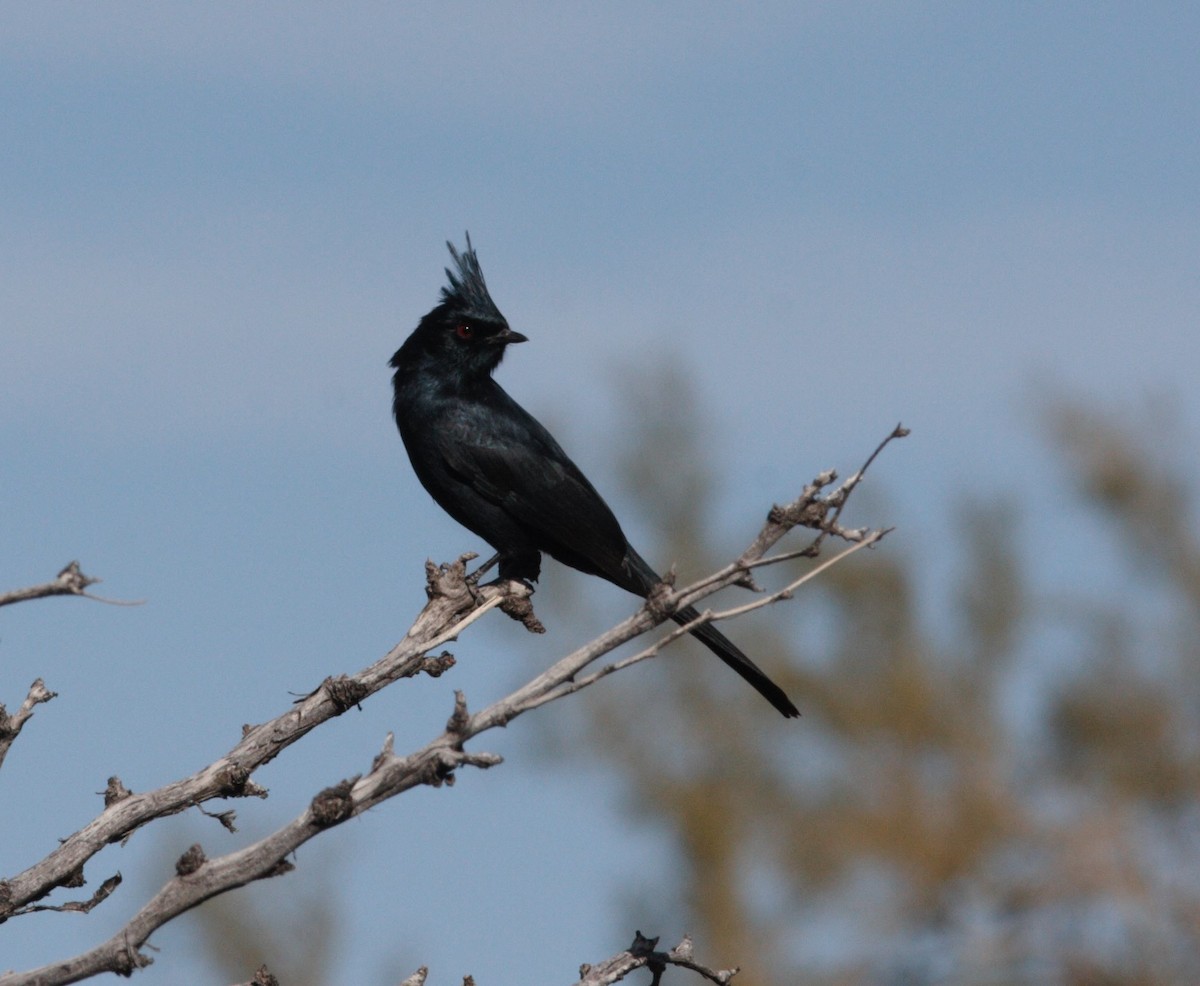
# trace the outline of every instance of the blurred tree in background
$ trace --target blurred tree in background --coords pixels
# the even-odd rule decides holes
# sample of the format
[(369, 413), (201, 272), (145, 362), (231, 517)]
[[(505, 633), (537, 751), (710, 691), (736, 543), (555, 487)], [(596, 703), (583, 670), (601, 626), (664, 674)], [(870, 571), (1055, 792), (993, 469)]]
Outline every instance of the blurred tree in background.
[(191, 915), (191, 927), (195, 929), (193, 947), (222, 983), (245, 982), (256, 968), (265, 964), (280, 983), (289, 986), (316, 986), (336, 982), (335, 963), (339, 945), (335, 881), (327, 868), (319, 882), (323, 885), (317, 893), (284, 896), (240, 893), (222, 895), (206, 902)]
[[(961, 577), (943, 611), (957, 613), (957, 633), (935, 632), (919, 598), (917, 564), (900, 537), (825, 574), (789, 615), (776, 607), (758, 635), (741, 623), (734, 637), (796, 700), (805, 718), (784, 724), (731, 675), (681, 674), (679, 664), (701, 655), (681, 652), (613, 682), (571, 710), (589, 739), (564, 748), (609, 760), (641, 819), (668, 832), (678, 850), (668, 873), (679, 881), (678, 898), (660, 884), (630, 908), (640, 922), (687, 928), (717, 962), (742, 964), (741, 986), (805, 983), (963, 983), (1165, 984), (1200, 981), (1200, 801), (1196, 758), (1200, 732), (1200, 558), (1189, 490), (1164, 457), (1161, 421), (1138, 427), (1074, 402), (1044, 405), (1043, 422), (1079, 502), (1021, 501), (1051, 513), (1061, 535), (1031, 556), (1016, 500), (964, 503), (946, 533), (958, 548)], [(650, 526), (675, 538), (648, 556), (677, 559), (685, 575), (714, 569), (743, 547), (711, 544), (704, 417), (679, 377), (656, 368), (654, 385), (632, 384), (626, 433), (642, 440), (628, 448), (623, 470), (633, 499), (650, 511)], [(1090, 599), (1084, 577), (1048, 592), (1038, 586), (1038, 568), (1053, 553), (1056, 568), (1084, 572), (1089, 552), (1073, 529), (1090, 510), (1111, 538), (1125, 590)], [(807, 621), (824, 629), (819, 646), (801, 625)], [(798, 629), (792, 641), (782, 634), (791, 619)]]

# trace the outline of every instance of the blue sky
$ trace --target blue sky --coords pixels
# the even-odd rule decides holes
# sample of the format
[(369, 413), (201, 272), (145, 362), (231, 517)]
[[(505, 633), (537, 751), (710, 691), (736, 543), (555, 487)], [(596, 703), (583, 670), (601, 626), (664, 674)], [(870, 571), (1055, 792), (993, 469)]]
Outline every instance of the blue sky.
[[(392, 5), (105, 3), (0, 7), (0, 396), (0, 586), (38, 582), (77, 556), (109, 595), (148, 600), (134, 611), (64, 600), (24, 605), (0, 613), (0, 699), (14, 705), (37, 674), (62, 694), (29, 725), (0, 776), (5, 792), (38, 791), (28, 812), (5, 814), (0, 873), (23, 868), (92, 816), (110, 773), (141, 791), (202, 765), (324, 675), (369, 664), (401, 634), (421, 601), (421, 562), (482, 546), (433, 508), (411, 476), (389, 418), (387, 358), (438, 296), (447, 240), (470, 229), (498, 305), (530, 340), (501, 369), (503, 385), (553, 427), (602, 490), (613, 485), (613, 432), (627, 366), (677, 353), (708, 409), (719, 474), (720, 537), (748, 537), (767, 503), (791, 495), (819, 468), (851, 468), (898, 419), (915, 431), (878, 469), (895, 522), (917, 551), (938, 532), (941, 510), (963, 491), (1054, 489), (1062, 477), (1034, 430), (1031, 399), (1046, 382), (1126, 408), (1165, 394), (1188, 435), (1200, 433), (1195, 315), (1200, 308), (1200, 12), (1175, 4), (609, 4)], [(403, 957), (445, 976), (568, 982), (578, 963), (621, 948), (634, 926), (611, 907), (621, 882), (658, 859), (665, 848), (602, 809), (612, 782), (546, 770), (516, 728), (482, 746), (508, 755), (506, 767), (383, 808), (327, 840), (358, 882), (347, 907), (346, 954), (362, 982), (380, 973), (382, 933)], [(272, 801), (241, 808), (247, 830), (292, 816), (316, 788), (365, 768), (388, 729), (411, 746), (439, 728), (455, 686), (482, 704), (530, 666), (504, 656), (527, 643), (507, 627), (489, 627), (461, 643), (455, 679), (401, 686), (304, 743), (266, 778)], [(37, 917), (0, 951), (0, 967), (26, 967), (97, 943), (126, 918), (139, 892), (129, 888), (94, 915)], [(145, 833), (89, 865), (91, 881), (177, 848)], [(654, 543), (634, 503), (616, 503), (640, 541)], [(166, 983), (179, 968), (165, 953), (142, 981)], [(538, 653), (548, 658), (574, 640), (562, 624)], [(214, 828), (200, 833), (211, 855), (233, 846)], [(630, 605), (615, 592), (598, 603), (615, 618)], [(454, 883), (485, 888), (465, 904)]]

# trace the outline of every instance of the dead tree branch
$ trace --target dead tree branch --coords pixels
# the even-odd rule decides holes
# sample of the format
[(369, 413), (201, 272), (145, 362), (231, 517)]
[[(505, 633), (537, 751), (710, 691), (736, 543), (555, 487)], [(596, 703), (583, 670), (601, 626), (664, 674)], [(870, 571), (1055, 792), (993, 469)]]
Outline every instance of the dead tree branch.
[[(79, 561), (72, 561), (58, 573), (53, 581), (34, 586), (0, 593), (0, 607), (20, 602), (63, 595), (80, 596), (115, 605), (130, 605), (134, 604), (100, 597), (87, 592), (88, 587), (102, 581), (82, 573)], [(8, 752), (24, 725), (32, 717), (34, 706), (51, 701), (57, 694), (47, 689), (42, 679), (38, 678), (30, 687), (26, 697), (16, 713), (9, 715), (3, 703), (0, 703), (0, 767), (2, 767)]]
[(0, 703), (0, 767), (2, 767), (8, 751), (26, 723), (32, 716), (36, 705), (48, 702), (58, 695), (47, 689), (42, 679), (38, 678), (31, 685), (26, 697), (16, 712), (9, 715), (3, 703)]
[(101, 579), (88, 576), (81, 572), (79, 561), (72, 561), (60, 571), (53, 581), (26, 588), (0, 593), (0, 606), (42, 598), (67, 595), (84, 597), (112, 605), (140, 605), (143, 601), (114, 600), (87, 592), (88, 586), (100, 583)]
[(581, 966), (580, 978), (573, 986), (609, 986), (624, 979), (630, 972), (642, 968), (649, 968), (653, 976), (651, 986), (659, 984), (666, 967), (672, 965), (696, 972), (700, 977), (720, 986), (727, 986), (740, 969), (715, 970), (696, 962), (693, 957), (693, 944), (690, 936), (685, 936), (677, 946), (668, 952), (657, 951), (658, 938), (647, 938), (637, 931), (633, 942), (628, 949), (598, 964)]
[(60, 843), (45, 859), (12, 878), (0, 881), (0, 922), (29, 911), (29, 906), (60, 886), (77, 886), (85, 863), (108, 844), (121, 841), (153, 819), (175, 814), (215, 798), (265, 797), (267, 792), (251, 780), (252, 773), (323, 722), (339, 715), (393, 681), (429, 670), (439, 674), (447, 665), (445, 657), (426, 657), (428, 651), (450, 640), (500, 601), (498, 592), (478, 601), (465, 584), (466, 557), (440, 568), (427, 562), (427, 591), (429, 601), (407, 634), (386, 656), (354, 675), (327, 678), (318, 688), (266, 724), (244, 727), (242, 739), (225, 756), (190, 776), (148, 793), (136, 794), (118, 785), (118, 793), (106, 798), (106, 807), (92, 822)]
[[(877, 542), (887, 531), (843, 529), (837, 522), (846, 499), (861, 478), (862, 470), (826, 494), (836, 478), (832, 472), (820, 475), (793, 503), (772, 509), (762, 530), (737, 560), (720, 571), (678, 590), (666, 584), (630, 617), (562, 659), (522, 687), (473, 715), (460, 692), (444, 731), (416, 752), (397, 757), (390, 735), (366, 773), (345, 779), (319, 792), (293, 820), (251, 845), (211, 860), (197, 844), (179, 858), (174, 876), (108, 941), (76, 957), (24, 973), (0, 975), (0, 986), (57, 986), (111, 971), (125, 976), (153, 961), (140, 950), (157, 928), (205, 900), (248, 883), (289, 872), (292, 852), (317, 835), (413, 787), (451, 785), (460, 766), (486, 768), (502, 762), (493, 754), (466, 751), (465, 744), (484, 731), (506, 725), (525, 712), (594, 683), (609, 671), (579, 677), (590, 664), (620, 645), (654, 628), (683, 606), (690, 605), (732, 584), (746, 585), (752, 570), (783, 559), (766, 553), (791, 529), (802, 527), (818, 531), (816, 539), (801, 553), (815, 554), (822, 539), (835, 535), (854, 546), (827, 564)], [(540, 627), (531, 611), (513, 604), (528, 601), (529, 587), (513, 582), (477, 587), (466, 571), (467, 555), (448, 565), (426, 564), (428, 602), (402, 641), (380, 660), (355, 674), (327, 678), (319, 687), (264, 725), (245, 727), (241, 741), (215, 763), (188, 777), (143, 795), (128, 791), (116, 777), (109, 780), (104, 811), (40, 862), (0, 885), (0, 920), (49, 907), (35, 903), (57, 888), (82, 885), (84, 864), (109, 843), (124, 840), (146, 823), (216, 798), (265, 797), (267, 792), (250, 780), (252, 773), (320, 724), (341, 714), (392, 682), (424, 672), (438, 675), (454, 663), (451, 655), (428, 656), (428, 652), (453, 639), (491, 608), (515, 611), (533, 632)], [(616, 982), (633, 968), (650, 967), (657, 982), (667, 964), (687, 967), (716, 983), (728, 983), (734, 971), (715, 972), (692, 962), (688, 940), (668, 954), (654, 951), (657, 941), (638, 937), (629, 951), (583, 975), (583, 984)], [(749, 610), (787, 599), (814, 572), (747, 606), (701, 613), (694, 623), (733, 618)], [(687, 630), (680, 627), (636, 658), (647, 659)], [(98, 895), (72, 909), (85, 909), (104, 899)], [(218, 817), (230, 828), (231, 812)], [(888, 440), (906, 433), (898, 427)]]

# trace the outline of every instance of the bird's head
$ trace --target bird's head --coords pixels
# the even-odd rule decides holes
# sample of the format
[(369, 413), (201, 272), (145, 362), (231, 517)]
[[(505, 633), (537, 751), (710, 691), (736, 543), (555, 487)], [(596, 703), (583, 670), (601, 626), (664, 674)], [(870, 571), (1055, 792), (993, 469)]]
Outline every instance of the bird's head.
[(455, 266), (446, 269), (448, 284), (441, 289), (441, 303), (423, 317), (417, 328), (392, 359), (391, 365), (398, 369), (413, 360), (469, 376), (490, 374), (499, 364), (509, 344), (527, 341), (527, 337), (512, 330), (489, 294), (478, 259), (467, 234), (467, 249), (461, 253), (451, 243), (446, 242)]

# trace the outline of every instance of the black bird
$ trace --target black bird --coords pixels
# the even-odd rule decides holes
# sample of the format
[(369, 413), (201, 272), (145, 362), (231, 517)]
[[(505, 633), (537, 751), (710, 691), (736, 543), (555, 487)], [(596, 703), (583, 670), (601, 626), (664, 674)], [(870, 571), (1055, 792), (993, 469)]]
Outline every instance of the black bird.
[[(543, 551), (574, 569), (603, 578), (643, 598), (662, 580), (629, 543), (609, 506), (545, 428), (510, 397), (491, 377), (509, 345), (527, 341), (527, 337), (512, 330), (491, 298), (468, 235), (465, 253), (447, 243), (456, 269), (446, 269), (449, 284), (441, 290), (441, 302), (426, 315), (393, 357), (394, 416), (416, 475), (429, 494), (454, 519), (491, 544), (498, 554), (500, 579), (537, 580)], [(756, 689), (784, 716), (797, 717), (800, 713), (781, 688), (713, 626), (705, 624), (690, 632)], [(672, 615), (681, 626), (699, 615), (689, 606)]]

